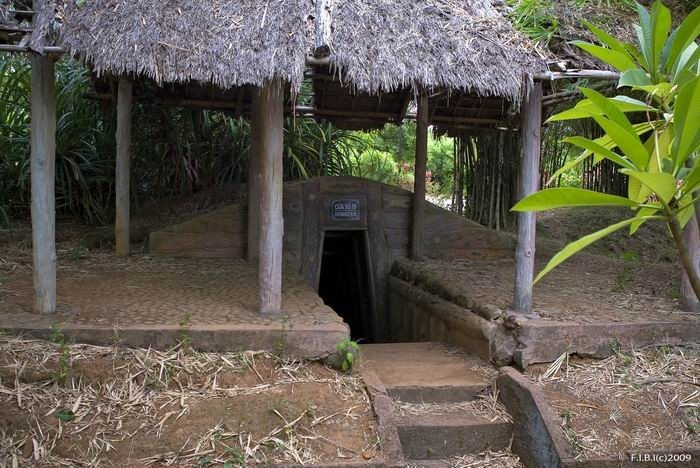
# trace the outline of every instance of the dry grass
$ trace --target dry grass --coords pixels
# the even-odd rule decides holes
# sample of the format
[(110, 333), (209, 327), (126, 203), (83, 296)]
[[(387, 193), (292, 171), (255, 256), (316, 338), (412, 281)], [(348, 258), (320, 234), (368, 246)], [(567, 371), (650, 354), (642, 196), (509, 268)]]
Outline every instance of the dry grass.
[(508, 450), (504, 451), (496, 452), (489, 451), (475, 455), (467, 455), (455, 458), (450, 464), (451, 467), (458, 468), (520, 468), (524, 466), (520, 461), (519, 457)]
[[(359, 378), (342, 375), (298, 361), (281, 359), (267, 353), (248, 351), (236, 353), (197, 353), (181, 344), (166, 352), (144, 349), (62, 344), (0, 335), (0, 402), (7, 411), (1, 418), (19, 414), (14, 427), (0, 429), (0, 465), (14, 466), (32, 463), (72, 466), (95, 466), (108, 459), (120, 442), (148, 437), (158, 440), (182, 418), (189, 416), (204, 402), (229, 401), (248, 395), (263, 397), (278, 394), (288, 396), (296, 386), (311, 383), (329, 387), (334, 399), (343, 402), (343, 410), (328, 414), (323, 413), (324, 408), (307, 408), (289, 416), (288, 410), (272, 409), (271, 420), (277, 421), (275, 428), (261, 436), (226, 423), (223, 412), (220, 421), (199, 436), (193, 432), (179, 450), (168, 450), (131, 461), (142, 466), (230, 462), (235, 465), (270, 462), (307, 464), (320, 461), (321, 457), (314, 448), (320, 443), (332, 447), (341, 459), (361, 458), (367, 453), (378, 452), (374, 427), (366, 427), (366, 446), (360, 449), (345, 446), (323, 435), (319, 429), (329, 425), (346, 425), (371, 413), (369, 399)], [(61, 375), (62, 368), (83, 369), (88, 375), (97, 363), (109, 363), (110, 368), (91, 376)], [(228, 385), (222, 383), (225, 376), (251, 374), (253, 383)], [(262, 368), (257, 364), (263, 360), (274, 365)], [(65, 446), (73, 441), (77, 445), (65, 451)]]
[[(524, 467), (518, 456), (513, 454), (510, 450), (495, 452), (489, 450), (483, 453), (466, 455), (459, 457), (454, 457), (450, 459), (441, 460), (445, 467), (456, 468), (520, 468)], [(409, 463), (406, 468), (422, 468), (422, 466)]]
[(453, 403), (424, 403), (420, 404), (403, 402), (399, 401), (394, 402), (394, 411), (401, 416), (410, 415), (439, 415), (460, 413), (485, 419), (491, 422), (512, 422), (512, 418), (500, 401), (498, 401), (499, 392), (494, 384), (483, 394), (477, 396), (476, 400)]
[(581, 457), (616, 454), (622, 449), (638, 448), (651, 449), (657, 448), (690, 447), (700, 445), (700, 354), (697, 348), (671, 348), (663, 347), (625, 352), (619, 351), (609, 358), (594, 362), (571, 359), (565, 354), (538, 375), (531, 375), (545, 390), (552, 405), (562, 417), (565, 435)]

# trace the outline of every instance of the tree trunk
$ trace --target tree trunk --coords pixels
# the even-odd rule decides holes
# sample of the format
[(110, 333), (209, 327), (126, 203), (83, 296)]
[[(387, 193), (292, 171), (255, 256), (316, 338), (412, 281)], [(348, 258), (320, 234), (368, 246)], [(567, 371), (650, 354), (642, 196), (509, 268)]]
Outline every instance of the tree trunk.
[[(690, 259), (695, 268), (696, 276), (700, 270), (700, 232), (696, 217), (692, 217), (685, 229), (684, 234), (684, 240), (688, 250)], [(693, 289), (691, 281), (687, 272), (684, 267), (682, 270), (681, 293), (683, 300), (683, 305), (686, 310), (693, 312), (700, 312), (700, 302)]]

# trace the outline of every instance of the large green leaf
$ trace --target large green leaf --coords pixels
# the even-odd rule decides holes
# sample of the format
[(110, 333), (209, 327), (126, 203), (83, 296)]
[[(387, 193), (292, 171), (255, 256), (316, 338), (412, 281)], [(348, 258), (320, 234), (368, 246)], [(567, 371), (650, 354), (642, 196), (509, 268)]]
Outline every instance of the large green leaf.
[(636, 87), (647, 86), (652, 84), (650, 79), (647, 73), (643, 70), (639, 68), (634, 68), (626, 71), (622, 74), (618, 83), (618, 87), (622, 87), (626, 86), (635, 88)]
[(686, 84), (700, 74), (700, 47), (694, 43), (690, 43), (686, 48), (678, 59), (676, 64), (673, 69), (673, 84), (680, 87)]
[(590, 152), (590, 153), (609, 160), (622, 167), (634, 170), (639, 169), (630, 160), (623, 157), (595, 141), (581, 137), (575, 136), (566, 138), (563, 141), (580, 147)]
[(597, 27), (591, 23), (585, 20), (580, 21), (605, 45), (611, 49), (615, 51), (630, 57), (631, 61), (635, 58), (631, 55), (626, 47), (626, 44), (620, 41), (605, 31)]
[(657, 207), (643, 207), (637, 211), (635, 218), (635, 222), (631, 224), (630, 229), (630, 235), (634, 235), (642, 225), (647, 222), (649, 216), (652, 216), (659, 212), (662, 208), (659, 203)]
[(623, 72), (629, 69), (638, 67), (637, 65), (628, 54), (624, 53), (604, 47), (596, 45), (583, 41), (572, 41), (571, 43), (620, 71)]
[(682, 53), (690, 44), (694, 43), (697, 38), (700, 34), (700, 5), (690, 13), (679, 27), (673, 33), (670, 40), (670, 45), (665, 63), (666, 69), (669, 70), (677, 66), (677, 62)]
[(641, 5), (637, 2), (637, 9), (640, 21), (640, 25), (635, 27), (637, 34), (641, 52), (647, 69), (652, 75), (652, 81), (655, 81), (660, 64), (661, 55), (671, 27), (671, 16), (670, 11), (658, 0), (653, 4), (651, 14)]
[(674, 168), (676, 169), (683, 165), (689, 156), (700, 148), (700, 77), (697, 77), (681, 88), (676, 99), (674, 118), (675, 130), (675, 136), (673, 147)]
[(695, 214), (695, 204), (693, 201), (693, 194), (687, 193), (683, 198), (679, 200), (679, 206), (680, 210), (677, 216), (682, 229), (684, 229), (690, 220)]
[(572, 256), (602, 238), (614, 232), (639, 221), (645, 221), (653, 219), (664, 219), (663, 217), (657, 216), (649, 216), (642, 218), (631, 218), (621, 222), (611, 225), (606, 228), (583, 237), (567, 245), (550, 260), (546, 266), (536, 277), (535, 282), (536, 283), (552, 270)]
[(636, 134), (633, 127), (629, 120), (613, 101), (613, 100), (606, 97), (600, 93), (592, 89), (581, 87), (580, 90), (592, 103), (614, 122), (619, 125), (630, 134)]
[(584, 189), (567, 187), (545, 189), (530, 195), (519, 202), (512, 209), (512, 211), (524, 212), (531, 211), (544, 211), (557, 208), (583, 206), (615, 206), (634, 207), (639, 205), (636, 202), (624, 197), (617, 196)]
[(635, 131), (630, 131), (611, 120), (602, 116), (592, 116), (596, 121), (627, 157), (639, 168), (646, 168), (649, 160), (649, 154)]
[(639, 203), (644, 203), (649, 197), (653, 192), (651, 189), (643, 184), (638, 180), (633, 178), (629, 178), (628, 183), (628, 198), (635, 201)]
[(662, 202), (669, 204), (673, 199), (676, 192), (676, 180), (671, 174), (665, 173), (654, 173), (634, 171), (626, 169), (622, 169), (621, 172), (637, 180), (650, 189), (657, 195)]
[[(557, 114), (548, 119), (547, 122), (571, 120), (585, 118), (589, 118), (595, 115), (603, 115), (603, 111), (595, 103), (589, 99), (585, 99), (577, 103), (575, 107)], [(617, 96), (608, 100), (610, 104), (616, 107), (619, 111), (624, 113), (635, 112), (646, 112), (655, 111), (654, 108), (641, 101), (625, 96)]]

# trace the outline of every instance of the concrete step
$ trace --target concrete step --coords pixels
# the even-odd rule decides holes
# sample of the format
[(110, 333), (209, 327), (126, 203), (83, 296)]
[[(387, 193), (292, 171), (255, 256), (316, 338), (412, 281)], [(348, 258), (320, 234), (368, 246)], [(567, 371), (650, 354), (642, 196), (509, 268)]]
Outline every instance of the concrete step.
[(396, 418), (397, 430), (405, 458), (410, 460), (437, 459), (480, 453), (490, 449), (494, 451), (499, 451), (509, 447), (512, 435), (512, 424), (508, 422), (493, 422), (480, 418), (462, 414), (452, 415), (438, 415), (429, 414), (425, 415), (411, 415)]
[(471, 401), (487, 387), (484, 376), (470, 368), (470, 364), (463, 355), (446, 352), (446, 348), (436, 343), (393, 343), (361, 345), (362, 360), (361, 367), (374, 371), (385, 387), (389, 396), (393, 399), (409, 403), (439, 403)]

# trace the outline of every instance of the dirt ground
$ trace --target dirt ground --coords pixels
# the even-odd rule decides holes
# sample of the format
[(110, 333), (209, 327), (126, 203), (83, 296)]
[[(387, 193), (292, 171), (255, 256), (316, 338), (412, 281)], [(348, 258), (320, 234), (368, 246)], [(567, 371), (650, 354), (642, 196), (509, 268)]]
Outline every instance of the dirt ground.
[(270, 354), (251, 351), (224, 354), (196, 353), (187, 348), (186, 339), (177, 347), (166, 353), (152, 350), (65, 344), (59, 331), (55, 331), (54, 343), (0, 336), (0, 464), (25, 464), (80, 466), (207, 466), (211, 465), (242, 466), (271, 463), (327, 463), (345, 461), (361, 462), (381, 458), (375, 420), (367, 394), (359, 378), (338, 373), (321, 365), (280, 359)]
[[(542, 318), (588, 323), (597, 322), (671, 321), (700, 320), (700, 315), (682, 312), (679, 288), (681, 271), (674, 248), (661, 224), (644, 226), (632, 238), (625, 232), (618, 232), (610, 238), (602, 240), (561, 264), (534, 287), (534, 312)], [(446, 294), (454, 298), (465, 297), (483, 305), (489, 304), (505, 310), (512, 307), (514, 268), (514, 260), (478, 261), (463, 259), (429, 261), (411, 264), (412, 274), (422, 276), (440, 284)], [(570, 242), (606, 226), (629, 215), (618, 210), (599, 212), (588, 210), (560, 210), (538, 215), (538, 227), (536, 271), (540, 271), (557, 251)]]
[(700, 348), (668, 348), (664, 347), (631, 352), (620, 352), (602, 361), (563, 358), (549, 366), (541, 365), (528, 368), (527, 376), (541, 387), (549, 403), (560, 417), (563, 430), (579, 458), (613, 455), (632, 449), (644, 450), (692, 447), (700, 447)]

